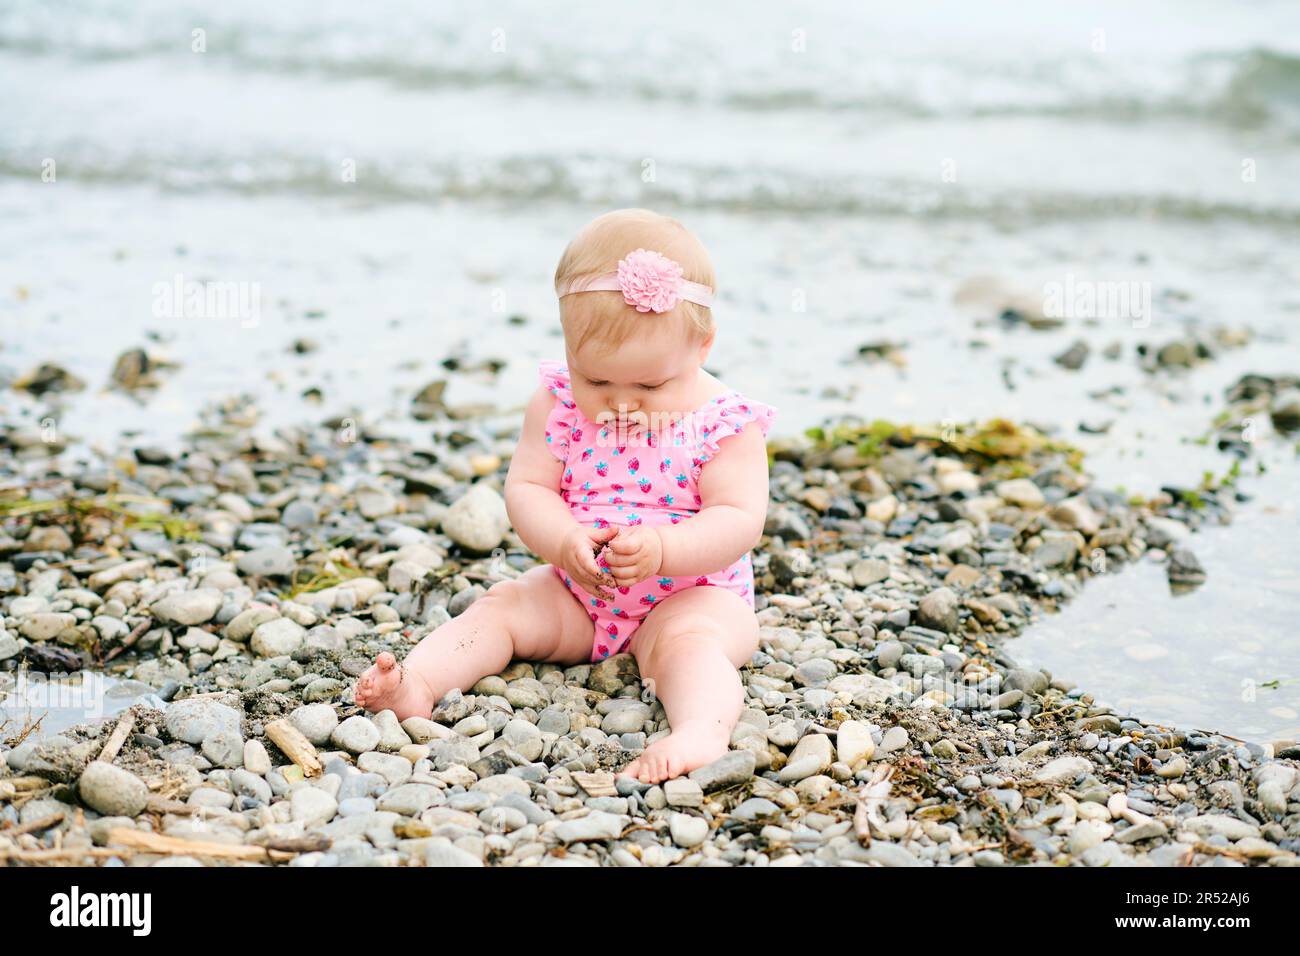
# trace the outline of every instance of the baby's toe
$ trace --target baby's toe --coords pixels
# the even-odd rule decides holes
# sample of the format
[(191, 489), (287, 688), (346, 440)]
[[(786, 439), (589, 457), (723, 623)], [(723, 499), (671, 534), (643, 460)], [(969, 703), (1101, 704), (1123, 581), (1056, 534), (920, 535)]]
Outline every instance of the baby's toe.
[(666, 778), (666, 759), (661, 755), (656, 754), (654, 758), (651, 762), (650, 771), (651, 783), (657, 783)]

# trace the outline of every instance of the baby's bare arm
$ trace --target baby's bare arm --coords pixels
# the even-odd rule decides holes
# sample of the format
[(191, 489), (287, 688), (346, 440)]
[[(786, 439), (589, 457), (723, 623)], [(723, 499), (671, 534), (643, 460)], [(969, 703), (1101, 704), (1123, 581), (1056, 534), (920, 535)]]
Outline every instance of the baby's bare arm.
[(547, 563), (559, 565), (561, 548), (565, 538), (578, 524), (558, 491), (564, 466), (548, 448), (544, 435), (545, 424), (555, 399), (544, 386), (539, 385), (526, 408), (520, 441), (514, 452), (504, 486), (504, 498), (512, 526), (525, 545)]
[(677, 524), (656, 526), (662, 542), (663, 556), (659, 573), (666, 576), (699, 576), (719, 571), (733, 563), (758, 544), (765, 524), (769, 493), (766, 442), (759, 425), (752, 423), (718, 444), (719, 451), (702, 469), (699, 486), (703, 506), (696, 515)]

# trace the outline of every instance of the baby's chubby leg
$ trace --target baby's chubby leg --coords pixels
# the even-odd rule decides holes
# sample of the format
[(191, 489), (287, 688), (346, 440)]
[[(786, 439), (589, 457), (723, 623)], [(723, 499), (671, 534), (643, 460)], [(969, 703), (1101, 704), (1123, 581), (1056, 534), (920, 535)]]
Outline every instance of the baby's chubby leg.
[(514, 659), (580, 664), (590, 660), (593, 632), (591, 618), (549, 564), (533, 568), (516, 579), (497, 582), (460, 615), (424, 637), (399, 666), (393, 654), (382, 652), (374, 665), (361, 676), (355, 688), (355, 702), (369, 711), (392, 710), (400, 721), (412, 716), (428, 717), (436, 703), (452, 688), (467, 690), (483, 677), (501, 672)]
[(730, 737), (743, 706), (743, 690), (738, 672), (752, 657), (758, 646), (758, 624), (753, 610), (741, 596), (719, 587), (697, 586), (674, 594), (649, 613), (630, 643), (643, 680), (663, 704), (670, 726), (670, 735), (651, 744), (641, 756), (619, 771), (649, 784), (685, 774), (722, 756), (729, 748)]

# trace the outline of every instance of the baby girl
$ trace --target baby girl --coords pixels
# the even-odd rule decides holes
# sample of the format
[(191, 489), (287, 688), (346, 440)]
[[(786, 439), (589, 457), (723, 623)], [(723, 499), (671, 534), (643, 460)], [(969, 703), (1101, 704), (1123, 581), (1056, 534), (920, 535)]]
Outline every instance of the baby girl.
[(776, 411), (729, 388), (702, 368), (715, 338), (712, 263), (699, 240), (675, 220), (643, 209), (608, 212), (589, 223), (564, 251), (554, 276), (565, 343), (565, 361), (543, 361), (504, 486), (508, 513), (518, 537), (547, 563), (493, 586), (460, 615), (425, 637), (400, 664), (385, 651), (354, 688), (356, 703), (372, 711), (392, 709), (399, 719), (426, 715), (446, 693), (502, 671), (513, 658), (569, 665), (630, 651), (645, 685), (663, 706), (671, 732), (652, 741), (622, 772), (650, 784), (686, 773), (725, 754), (744, 701), (738, 670), (750, 660), (758, 645), (750, 551), (761, 539), (768, 500), (766, 437)]

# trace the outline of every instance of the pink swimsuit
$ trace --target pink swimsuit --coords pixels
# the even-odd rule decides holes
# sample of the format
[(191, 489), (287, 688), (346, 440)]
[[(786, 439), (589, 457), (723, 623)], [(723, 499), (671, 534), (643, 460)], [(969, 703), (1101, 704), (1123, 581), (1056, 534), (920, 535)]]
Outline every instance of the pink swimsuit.
[[(543, 361), (539, 367), (542, 382), (557, 399), (546, 421), (546, 441), (553, 454), (566, 464), (559, 491), (580, 524), (590, 527), (675, 524), (698, 513), (702, 502), (697, 488), (703, 465), (717, 453), (719, 440), (740, 432), (747, 423), (755, 421), (766, 437), (776, 409), (732, 391), (716, 397), (696, 411), (685, 428), (680, 420), (657, 436), (652, 430), (625, 447), (616, 446), (615, 425), (607, 427), (587, 419), (573, 401), (568, 370), (561, 362)], [(645, 616), (668, 595), (696, 586), (711, 585), (734, 591), (754, 607), (752, 562), (748, 552), (728, 568), (700, 577), (652, 577), (630, 588), (618, 587), (611, 602), (592, 595), (575, 584), (559, 567), (554, 569), (588, 612), (594, 626), (592, 662), (623, 651)]]

